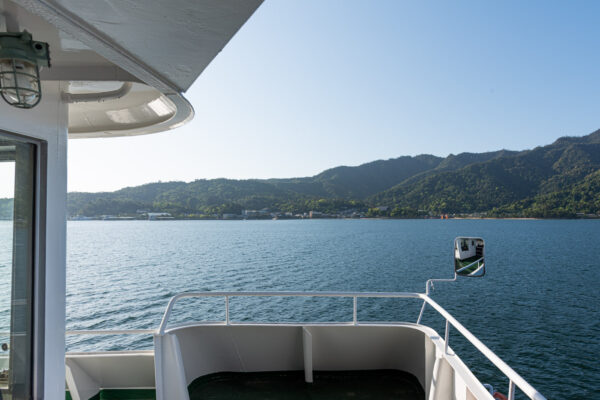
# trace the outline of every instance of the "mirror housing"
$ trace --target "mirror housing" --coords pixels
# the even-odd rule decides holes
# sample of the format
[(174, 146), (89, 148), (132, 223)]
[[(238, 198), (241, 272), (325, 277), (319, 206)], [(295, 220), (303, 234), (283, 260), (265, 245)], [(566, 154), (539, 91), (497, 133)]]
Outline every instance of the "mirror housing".
[(457, 276), (478, 277), (483, 277), (485, 274), (485, 262), (484, 241), (482, 238), (468, 237), (457, 237), (454, 242), (454, 263), (455, 273)]

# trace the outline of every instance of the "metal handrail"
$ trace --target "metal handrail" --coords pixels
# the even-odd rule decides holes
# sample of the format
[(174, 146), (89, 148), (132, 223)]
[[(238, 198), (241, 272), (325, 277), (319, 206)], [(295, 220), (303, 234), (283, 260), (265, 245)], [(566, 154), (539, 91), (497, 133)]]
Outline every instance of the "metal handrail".
[(514, 396), (515, 385), (521, 389), (530, 399), (537, 400), (546, 400), (546, 398), (531, 385), (507, 364), (458, 321), (453, 316), (430, 297), (423, 294), (422, 299), (430, 305), (442, 316), (446, 319), (446, 349), (448, 345), (448, 323), (454, 327), (476, 348), (491, 362), (510, 380), (509, 385), (508, 398), (512, 400)]
[(353, 298), (353, 324), (357, 324), (357, 298), (421, 298), (421, 293), (403, 292), (300, 292), (296, 291), (264, 292), (258, 292), (212, 291), (210, 292), (195, 292), (181, 293), (171, 298), (169, 302), (158, 329), (157, 334), (163, 336), (165, 331), (169, 317), (176, 302), (183, 298), (204, 297), (225, 297), (226, 317), (225, 324), (230, 325), (229, 310), (229, 297), (324, 297)]
[[(459, 332), (509, 379), (508, 398), (514, 400), (515, 386), (520, 388), (531, 400), (546, 400), (546, 398), (515, 371), (442, 307), (428, 295), (430, 282), (427, 281), (426, 293), (400, 292), (232, 292), (228, 291), (210, 292), (192, 292), (179, 294), (171, 298), (166, 309), (156, 334), (160, 336), (164, 335), (167, 324), (173, 308), (176, 302), (183, 298), (204, 297), (225, 297), (225, 324), (230, 326), (229, 303), (229, 297), (328, 297), (353, 298), (353, 325), (358, 325), (357, 312), (357, 298), (413, 298), (422, 299), (424, 303), (419, 316), (418, 324), (424, 311), (425, 302), (446, 319), (445, 338), (445, 352), (447, 356), (451, 356), (448, 351), (450, 325), (454, 327)], [(454, 279), (445, 281), (452, 281), (456, 279), (456, 274)]]
[[(210, 292), (196, 292), (182, 293), (172, 297), (169, 302), (158, 329), (116, 330), (71, 330), (66, 332), (67, 335), (105, 335), (134, 334), (149, 334), (164, 335), (170, 317), (174, 306), (181, 299), (199, 297), (225, 297), (225, 324), (230, 326), (229, 297), (320, 297), (353, 298), (353, 312), (352, 325), (358, 325), (357, 311), (358, 305), (357, 298), (414, 298), (423, 300), (423, 305), (417, 322), (419, 324), (427, 303), (442, 316), (446, 321), (444, 340), (444, 348), (447, 356), (451, 356), (448, 352), (450, 326), (454, 327), (460, 333), (509, 379), (508, 398), (514, 400), (515, 386), (520, 388), (531, 400), (545, 400), (547, 399), (515, 371), (442, 307), (429, 296), (429, 287), (433, 282), (428, 281), (426, 287), (426, 293), (400, 292), (273, 292), (232, 292), (228, 291)], [(456, 278), (441, 281), (454, 281)]]
[[(69, 330), (65, 331), (65, 335), (125, 335), (148, 334), (154, 334), (157, 332), (156, 329), (125, 329), (123, 330)], [(7, 331), (0, 331), (0, 336), (11, 336), (11, 332)]]
[[(481, 257), (481, 258), (457, 270), (456, 269), (456, 273), (459, 273), (463, 271), (464, 270), (469, 268), (475, 264), (478, 264), (479, 266), (479, 262), (485, 258), (483, 257)], [(480, 269), (479, 267), (478, 269)]]
[(157, 332), (156, 329), (126, 329), (124, 330), (68, 330), (64, 333), (67, 335), (127, 335), (150, 334), (154, 334)]

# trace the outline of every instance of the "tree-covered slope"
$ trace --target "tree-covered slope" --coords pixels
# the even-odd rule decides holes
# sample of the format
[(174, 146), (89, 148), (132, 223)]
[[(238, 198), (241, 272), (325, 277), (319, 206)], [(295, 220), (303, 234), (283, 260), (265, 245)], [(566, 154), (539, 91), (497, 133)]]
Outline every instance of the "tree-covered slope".
[(515, 151), (503, 150), (498, 151), (481, 153), (467, 153), (467, 152), (456, 155), (451, 154), (440, 162), (436, 167), (434, 171), (448, 171), (457, 170), (471, 164), (480, 163), (499, 158), (517, 154)]
[(320, 182), (331, 197), (352, 198), (365, 198), (388, 188), (410, 177), (437, 167), (445, 159), (430, 155), (419, 155), (415, 157), (406, 156), (388, 160), (379, 160), (356, 167), (338, 167), (324, 171), (313, 178), (316, 182)]
[(422, 176), (414, 177), (370, 198), (371, 203), (392, 206), (408, 207), (440, 213), (484, 212), (536, 196), (569, 190), (587, 176), (600, 168), (600, 131), (581, 138), (562, 138), (550, 145), (516, 153), (512, 152), (483, 162), (471, 164), (453, 171), (438, 171)]
[(520, 216), (538, 218), (563, 217), (568, 218), (583, 214), (597, 214), (600, 210), (600, 169), (585, 177), (582, 181), (575, 184), (564, 189), (553, 192), (542, 194), (493, 209), (490, 215), (501, 217)]
[(269, 179), (268, 182), (284, 190), (306, 196), (324, 198), (340, 198), (363, 199), (382, 191), (410, 177), (435, 168), (444, 159), (431, 155), (420, 155), (413, 157), (405, 156), (387, 160), (379, 160), (353, 167), (341, 166), (326, 170), (316, 176), (304, 178), (280, 179)]
[(422, 155), (414, 157), (407, 156), (388, 160), (381, 160), (354, 167), (339, 167), (331, 169), (313, 177), (284, 179), (252, 180), (237, 180), (225, 179), (197, 180), (189, 183), (181, 182), (154, 183), (122, 189), (115, 192), (91, 193), (69, 193), (68, 215), (80, 215), (95, 216), (109, 214), (131, 214), (141, 209), (150, 209), (182, 214), (199, 213), (203, 214), (224, 213), (238, 213), (243, 209), (257, 209), (268, 208), (289, 211), (308, 211), (312, 209), (332, 210), (336, 207), (350, 207), (366, 197), (372, 195), (416, 174), (435, 168), (444, 159), (429, 155)]
[(264, 209), (297, 212), (316, 211), (331, 212), (354, 208), (388, 206), (389, 211), (378, 210), (374, 215), (409, 216), (426, 213), (460, 213), (489, 212), (498, 215), (523, 216), (527, 215), (564, 216), (598, 212), (597, 189), (598, 171), (600, 167), (600, 130), (583, 137), (563, 137), (549, 145), (519, 152), (505, 150), (483, 153), (463, 153), (442, 158), (429, 155), (380, 160), (354, 167), (343, 166), (330, 169), (312, 177), (287, 179), (247, 180), (215, 179), (186, 182), (161, 182), (126, 188), (111, 193), (70, 193), (68, 199), (68, 211), (70, 215), (134, 214), (139, 210), (162, 211), (177, 214), (206, 214), (239, 213), (244, 209)]

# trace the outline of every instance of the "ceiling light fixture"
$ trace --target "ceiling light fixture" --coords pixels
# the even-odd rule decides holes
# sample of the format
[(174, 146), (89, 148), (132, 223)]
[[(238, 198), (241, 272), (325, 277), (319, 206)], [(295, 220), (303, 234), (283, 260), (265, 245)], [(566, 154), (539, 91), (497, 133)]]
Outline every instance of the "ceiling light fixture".
[(8, 32), (0, 33), (0, 94), (5, 101), (14, 107), (28, 109), (35, 107), (41, 101), (40, 67), (50, 67), (48, 43), (33, 41), (30, 33), (25, 30), (21, 32)]

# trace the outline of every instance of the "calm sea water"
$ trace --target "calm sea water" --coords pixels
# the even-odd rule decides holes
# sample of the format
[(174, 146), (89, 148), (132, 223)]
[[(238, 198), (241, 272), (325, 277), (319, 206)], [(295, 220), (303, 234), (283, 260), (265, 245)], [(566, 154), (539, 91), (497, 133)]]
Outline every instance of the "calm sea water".
[[(156, 328), (170, 297), (180, 292), (204, 290), (423, 291), (426, 279), (452, 277), (452, 244), (455, 236), (480, 236), (486, 239), (487, 274), (483, 279), (463, 278), (457, 283), (438, 283), (432, 296), (512, 367), (549, 398), (589, 399), (600, 398), (600, 292), (600, 221), (416, 220), (294, 220), (290, 221), (188, 221), (68, 222), (67, 329)], [(317, 321), (352, 320), (351, 299), (231, 299), (231, 320), (238, 321)], [(358, 320), (417, 320), (420, 303), (410, 299), (376, 300), (359, 300)], [(67, 342), (70, 351), (137, 349), (152, 349), (151, 338), (141, 335), (100, 337), (69, 336)], [(498, 371), (455, 331), (449, 343), (482, 381), (492, 383), (506, 393), (507, 383)], [(174, 323), (196, 320), (224, 320), (224, 303), (222, 299), (188, 300), (175, 309)], [(444, 322), (429, 308), (423, 320), (443, 335)]]

